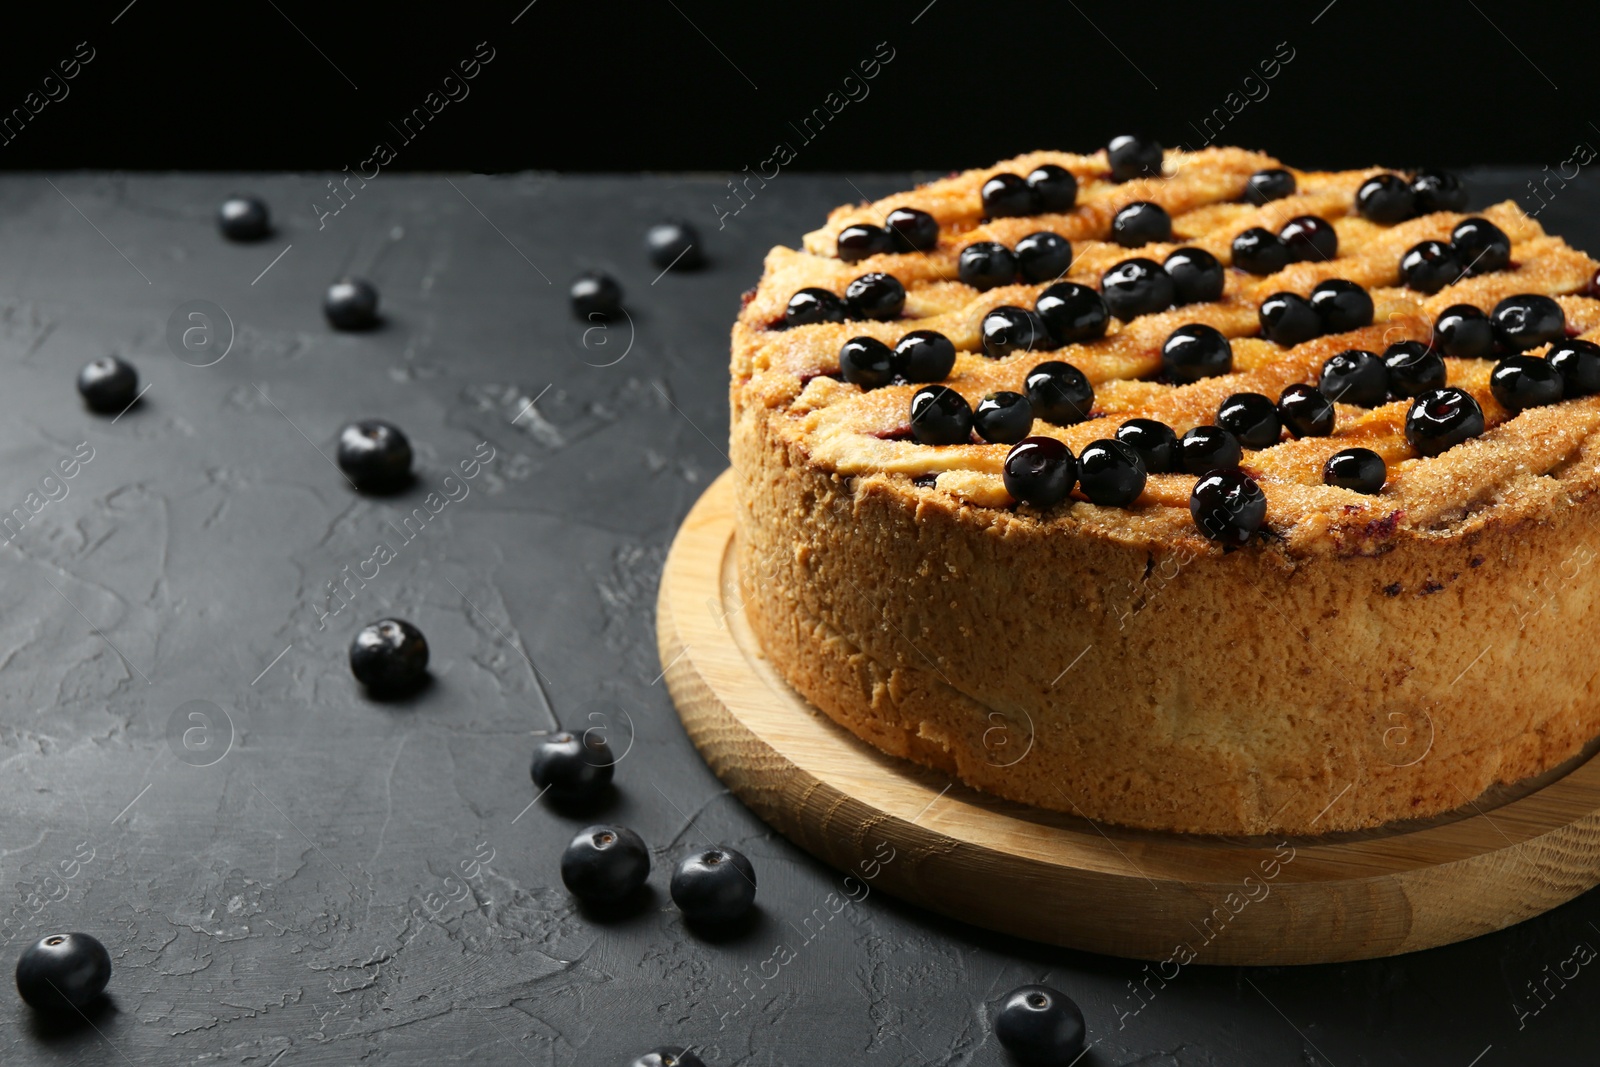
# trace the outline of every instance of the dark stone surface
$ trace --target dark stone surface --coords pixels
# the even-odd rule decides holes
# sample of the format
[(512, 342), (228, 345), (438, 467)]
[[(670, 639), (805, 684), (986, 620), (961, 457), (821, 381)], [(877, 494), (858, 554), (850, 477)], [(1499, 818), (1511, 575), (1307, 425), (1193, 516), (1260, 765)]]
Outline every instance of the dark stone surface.
[[(1349, 965), (1261, 970), (1190, 967), (1136, 999), (1145, 965), (1031, 945), (937, 918), (876, 893), (845, 906), (842, 879), (772, 834), (721, 789), (685, 740), (659, 678), (651, 615), (659, 568), (678, 521), (724, 464), (726, 331), (770, 244), (794, 241), (835, 203), (904, 186), (906, 179), (782, 176), (718, 231), (719, 178), (377, 178), (317, 228), (318, 178), (19, 176), (0, 179), (0, 513), (21, 506), (29, 519), (6, 548), (0, 619), (0, 911), (11, 956), (49, 930), (82, 929), (104, 940), (115, 959), (110, 1003), (77, 1024), (43, 1024), (12, 996), (0, 1010), (0, 1060), (12, 1064), (617, 1064), (660, 1042), (703, 1045), (708, 1064), (1001, 1065), (987, 1012), (1014, 985), (1047, 981), (1081, 1003), (1095, 1044), (1083, 1064), (1120, 1065), (1590, 1063), (1597, 976), (1568, 962), (1579, 944), (1600, 945), (1600, 898), (1593, 895), (1496, 936), (1409, 957)], [(577, 911), (557, 879), (558, 853), (585, 818), (529, 804), (532, 733), (551, 728), (551, 710), (568, 727), (607, 707), (618, 745), (634, 734), (607, 817), (633, 825), (657, 851), (651, 899), (621, 918)], [(664, 894), (670, 862), (710, 840), (746, 850), (760, 872), (759, 919), (717, 944), (687, 931)], [(390, 612), (417, 622), (431, 642), (433, 685), (411, 701), (373, 703), (355, 689), (344, 652), (357, 628)], [(357, 497), (327, 458), (344, 421), (376, 415), (402, 426), (418, 452), (418, 484), (398, 498)], [(112, 351), (134, 361), (150, 391), (116, 422), (84, 412), (72, 382), (82, 363)], [(168, 316), (191, 299), (221, 305), (238, 334), (227, 356), (208, 368), (185, 365), (167, 345)], [(647, 224), (676, 214), (702, 227), (712, 265), (698, 274), (655, 277), (641, 246)], [(632, 320), (587, 335), (565, 304), (569, 278), (597, 266), (621, 278)], [(323, 288), (345, 271), (369, 276), (382, 290), (382, 327), (335, 334), (320, 315)], [(250, 246), (223, 241), (212, 220), (219, 200), (236, 189), (264, 195), (278, 220), (274, 237)], [(407, 542), (396, 529), (480, 444), (495, 457)], [(1559, 193), (1544, 217), (1583, 245), (1600, 247), (1588, 178)], [(319, 624), (320, 591), (386, 542), (396, 553), (342, 611)], [(68, 482), (39, 483), (82, 442), (94, 455)], [(1500, 175), (1499, 195), (1516, 192), (1527, 176)]]

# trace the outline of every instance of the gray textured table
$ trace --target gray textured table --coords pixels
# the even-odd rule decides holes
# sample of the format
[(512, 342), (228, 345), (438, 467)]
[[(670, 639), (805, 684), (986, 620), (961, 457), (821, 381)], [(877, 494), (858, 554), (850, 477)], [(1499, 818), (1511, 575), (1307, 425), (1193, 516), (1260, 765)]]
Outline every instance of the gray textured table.
[[(1600, 946), (1600, 898), (1593, 894), (1517, 929), (1393, 961), (1295, 969), (1188, 968), (1167, 986), (1135, 996), (1143, 965), (1041, 947), (952, 923), (875, 893), (802, 930), (841, 879), (766, 829), (718, 786), (683, 736), (660, 680), (651, 619), (657, 576), (676, 524), (724, 463), (727, 328), (769, 245), (794, 241), (835, 203), (904, 186), (908, 178), (782, 176), (718, 231), (724, 178), (378, 177), (332, 215), (324, 178), (63, 176), (0, 179), (0, 517), (10, 516), (0, 590), (0, 911), (11, 954), (48, 929), (79, 928), (103, 938), (114, 954), (113, 1003), (84, 1026), (43, 1026), (11, 995), (0, 1009), (4, 1063), (441, 1064), (619, 1065), (657, 1042), (702, 1044), (711, 1065), (1001, 1065), (987, 1010), (1012, 985), (1047, 980), (1081, 1002), (1095, 1043), (1084, 1065), (1592, 1064), (1598, 977), (1572, 962), (1579, 945)], [(610, 922), (576, 911), (557, 879), (557, 855), (580, 821), (531, 802), (531, 734), (552, 724), (534, 672), (563, 724), (612, 723), (618, 743), (633, 735), (611, 817), (635, 826), (656, 849), (655, 906)], [(666, 865), (710, 839), (742, 847), (759, 867), (761, 915), (751, 930), (714, 944), (687, 932), (664, 895)], [(358, 694), (343, 657), (355, 628), (390, 612), (415, 620), (432, 643), (434, 685), (411, 701), (378, 705)], [(419, 484), (403, 498), (357, 498), (327, 458), (339, 425), (379, 415), (404, 427), (419, 452)], [(135, 361), (150, 391), (116, 422), (85, 413), (72, 387), (79, 366), (110, 351)], [(704, 272), (657, 277), (640, 249), (644, 226), (672, 214), (700, 224), (713, 262)], [(321, 290), (346, 270), (371, 277), (382, 290), (385, 325), (370, 334), (334, 334), (320, 319)], [(609, 268), (624, 282), (632, 321), (589, 332), (566, 308), (565, 283), (584, 267)], [(279, 230), (260, 245), (227, 244), (211, 223), (217, 201), (237, 188), (268, 198)], [(1542, 218), (1580, 245), (1600, 249), (1600, 191), (1588, 174), (1558, 194)], [(1498, 174), (1475, 183), (1475, 203), (1518, 192), (1529, 175)], [(193, 301), (209, 301), (212, 333), (181, 336)]]

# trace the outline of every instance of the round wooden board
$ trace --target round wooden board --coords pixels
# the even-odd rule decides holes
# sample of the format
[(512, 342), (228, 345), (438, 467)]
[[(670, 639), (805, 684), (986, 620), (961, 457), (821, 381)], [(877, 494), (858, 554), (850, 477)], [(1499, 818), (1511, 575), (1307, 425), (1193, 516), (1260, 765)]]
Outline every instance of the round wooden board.
[(791, 840), (849, 875), (839, 891), (857, 899), (879, 889), (958, 919), (1017, 936), (1097, 952), (1163, 962), (1157, 973), (1189, 963), (1269, 965), (1331, 962), (1393, 955), (1463, 940), (1536, 916), (1600, 883), (1600, 760), (1584, 759), (1548, 783), (1490, 808), (1483, 799), (1465, 815), (1400, 828), (1312, 839), (1219, 839), (1126, 830), (1004, 802), (877, 751), (814, 710), (768, 665), (743, 615), (734, 564), (732, 476), (724, 473), (694, 506), (674, 541), (659, 589), (657, 631), (665, 678), (689, 736), (715, 773), (752, 809)]

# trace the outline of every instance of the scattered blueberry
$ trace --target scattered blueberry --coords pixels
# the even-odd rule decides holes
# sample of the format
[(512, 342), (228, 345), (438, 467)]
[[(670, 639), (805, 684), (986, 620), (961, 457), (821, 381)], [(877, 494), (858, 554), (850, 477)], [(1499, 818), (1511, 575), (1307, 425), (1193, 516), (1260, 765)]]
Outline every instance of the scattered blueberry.
[(904, 252), (927, 252), (937, 248), (940, 234), (939, 222), (929, 213), (915, 208), (901, 207), (890, 211), (886, 218), (886, 228), (892, 238), (896, 250)]
[(647, 252), (651, 263), (659, 269), (691, 270), (703, 266), (704, 258), (699, 234), (688, 222), (674, 220), (654, 225), (647, 230), (645, 240)]
[(845, 302), (854, 317), (877, 320), (887, 320), (899, 317), (904, 307), (906, 292), (901, 282), (891, 275), (880, 272), (871, 272), (860, 276), (850, 282), (846, 289)]
[(1337, 256), (1338, 246), (1338, 235), (1333, 226), (1324, 219), (1314, 216), (1299, 216), (1288, 221), (1280, 230), (1278, 235), (1288, 249), (1290, 260), (1294, 262), (1331, 260)]
[(1295, 438), (1328, 436), (1332, 433), (1335, 423), (1336, 413), (1331, 401), (1316, 388), (1303, 382), (1287, 386), (1282, 392), (1277, 405), (1280, 421)]
[(1217, 426), (1204, 425), (1192, 428), (1181, 437), (1178, 442), (1179, 464), (1183, 471), (1190, 474), (1202, 474), (1215, 469), (1237, 468), (1243, 457), (1242, 447), (1233, 434)]
[(985, 215), (991, 218), (1031, 215), (1035, 209), (1034, 193), (1025, 180), (1015, 174), (1002, 172), (995, 175), (985, 182), (981, 190), (981, 199)]
[(1063, 1067), (1076, 1061), (1084, 1049), (1086, 1030), (1083, 1014), (1075, 1003), (1057, 990), (1044, 985), (1027, 985), (1008, 993), (996, 1016), (994, 1026), (996, 1037), (1014, 1060), (1025, 1067)]
[(662, 1046), (634, 1060), (630, 1067), (706, 1067), (701, 1058), (692, 1052), (676, 1046)]
[(323, 308), (326, 318), (333, 327), (343, 330), (358, 330), (370, 328), (376, 324), (379, 294), (371, 282), (358, 278), (345, 278), (331, 285), (325, 295)]
[(1278, 235), (1261, 227), (1253, 227), (1238, 234), (1231, 243), (1233, 266), (1255, 275), (1267, 275), (1282, 270), (1290, 261), (1290, 251)]
[(1373, 301), (1369, 293), (1355, 282), (1337, 278), (1323, 281), (1314, 287), (1308, 301), (1321, 319), (1323, 333), (1340, 333), (1365, 327), (1372, 323), (1375, 311)]
[(651, 864), (649, 851), (644, 842), (632, 829), (613, 825), (593, 825), (579, 832), (565, 849), (560, 862), (561, 877), (568, 890), (581, 900), (605, 903), (618, 901), (637, 891), (646, 882)]
[(1332, 357), (1325, 362), (1320, 372), (1319, 389), (1330, 401), (1370, 408), (1383, 404), (1388, 398), (1389, 386), (1385, 364), (1375, 353), (1359, 349), (1349, 349)]
[(909, 381), (919, 383), (940, 381), (948, 377), (955, 364), (956, 352), (954, 345), (944, 334), (931, 330), (914, 330), (902, 336), (895, 346), (896, 370)]
[(1088, 286), (1070, 282), (1059, 282), (1045, 289), (1036, 300), (1036, 312), (1044, 322), (1052, 338), (1059, 344), (1073, 344), (1096, 339), (1105, 335), (1110, 319), (1110, 310), (1102, 295)]
[(1167, 210), (1156, 204), (1142, 201), (1129, 204), (1116, 213), (1111, 223), (1111, 239), (1124, 247), (1135, 248), (1152, 242), (1169, 242), (1172, 238), (1172, 222)]
[(1489, 315), (1496, 340), (1511, 352), (1521, 352), (1565, 338), (1565, 323), (1564, 312), (1558, 303), (1550, 297), (1537, 294), (1522, 294), (1509, 297), (1499, 302)]
[(1028, 437), (1033, 421), (1032, 405), (1025, 395), (1009, 391), (996, 391), (984, 396), (974, 412), (974, 428), (979, 436), (990, 443), (1013, 445)]
[(890, 384), (893, 380), (896, 372), (896, 352), (885, 343), (870, 336), (859, 336), (847, 340), (840, 349), (839, 362), (841, 373), (844, 380), (866, 391)]
[(868, 223), (858, 223), (845, 227), (838, 235), (836, 245), (837, 257), (845, 263), (853, 263), (873, 256), (887, 254), (894, 250), (894, 241), (890, 233), (882, 227)]
[(1022, 237), (1015, 246), (1015, 256), (1023, 280), (1030, 283), (1041, 283), (1054, 280), (1065, 274), (1073, 259), (1072, 246), (1067, 239), (1049, 231), (1041, 231)]
[(250, 196), (233, 196), (223, 202), (218, 209), (218, 224), (224, 236), (235, 241), (253, 241), (261, 239), (268, 235), (270, 228), (268, 207), (261, 199)]
[(1272, 168), (1255, 172), (1248, 180), (1245, 191), (1245, 201), (1259, 205), (1285, 198), (1294, 194), (1297, 190), (1296, 180), (1291, 172), (1282, 168)]
[(973, 423), (973, 414), (966, 400), (954, 390), (942, 385), (930, 385), (919, 390), (910, 401), (910, 426), (914, 439), (924, 445), (946, 445), (967, 443), (970, 439)]
[(985, 353), (990, 359), (1000, 359), (1012, 353), (1050, 349), (1053, 345), (1042, 319), (1032, 310), (1009, 305), (1002, 305), (991, 310), (985, 315), (980, 325), (981, 342)]
[(1142, 177), (1157, 177), (1162, 174), (1163, 158), (1162, 146), (1152, 139), (1134, 135), (1120, 135), (1112, 139), (1107, 146), (1107, 155), (1112, 180), (1119, 183)]
[(1556, 369), (1563, 379), (1563, 396), (1570, 399), (1600, 393), (1600, 345), (1582, 339), (1572, 339), (1555, 343), (1547, 355), (1550, 365)]
[(1070, 449), (1059, 440), (1045, 435), (1026, 438), (1011, 449), (1002, 465), (1003, 483), (1008, 493), (1017, 500), (1042, 508), (1047, 508), (1067, 497), (1076, 482), (1077, 462)]
[(1219, 407), (1216, 424), (1234, 435), (1243, 447), (1258, 450), (1270, 447), (1280, 441), (1282, 425), (1277, 406), (1269, 397), (1258, 393), (1237, 393), (1228, 397)]
[(1193, 521), (1206, 537), (1234, 546), (1242, 546), (1248, 543), (1264, 522), (1266, 515), (1266, 497), (1255, 480), (1239, 470), (1215, 470), (1203, 475), (1191, 491), (1190, 510)]
[(585, 272), (574, 279), (568, 292), (573, 310), (582, 319), (612, 319), (621, 312), (622, 289), (614, 278), (602, 272)]
[(1033, 194), (1035, 210), (1039, 212), (1054, 213), (1069, 211), (1075, 206), (1078, 189), (1076, 178), (1071, 172), (1056, 164), (1044, 164), (1034, 170), (1027, 176), (1026, 181)]
[(1399, 268), (1401, 283), (1415, 291), (1430, 295), (1459, 280), (1463, 273), (1463, 264), (1455, 249), (1449, 244), (1434, 240), (1425, 240), (1411, 247), (1401, 258)]
[(1480, 216), (1462, 220), (1453, 230), (1451, 240), (1466, 273), (1473, 275), (1480, 275), (1504, 269), (1510, 262), (1511, 241), (1502, 229)]
[(792, 327), (827, 322), (842, 322), (846, 317), (846, 305), (837, 295), (828, 290), (815, 287), (806, 287), (793, 294), (788, 302), (785, 313), (785, 326)]
[(1262, 337), (1285, 347), (1292, 347), (1320, 336), (1322, 332), (1322, 320), (1308, 300), (1290, 292), (1280, 292), (1267, 297), (1261, 304), (1258, 311)]
[(1233, 366), (1233, 353), (1228, 339), (1215, 328), (1204, 324), (1190, 324), (1179, 327), (1167, 338), (1162, 347), (1163, 373), (1179, 384), (1187, 384), (1205, 378), (1230, 373)]
[(1386, 463), (1376, 452), (1363, 447), (1355, 447), (1338, 451), (1328, 458), (1324, 467), (1324, 482), (1328, 485), (1370, 495), (1380, 493), (1387, 478)]
[(1110, 312), (1125, 322), (1142, 315), (1164, 311), (1173, 305), (1176, 297), (1176, 287), (1172, 277), (1159, 265), (1149, 258), (1137, 257), (1122, 261), (1105, 271), (1101, 280), (1102, 296)]
[(1474, 305), (1460, 304), (1446, 308), (1438, 317), (1433, 327), (1433, 343), (1444, 355), (1459, 358), (1487, 359), (1493, 356), (1495, 348), (1495, 332), (1488, 316)]
[(1115, 439), (1136, 451), (1149, 474), (1170, 473), (1178, 468), (1178, 439), (1172, 428), (1165, 423), (1145, 418), (1132, 418), (1123, 423), (1116, 432)]
[(1103, 439), (1092, 442), (1083, 448), (1078, 458), (1080, 488), (1091, 502), (1103, 506), (1125, 507), (1133, 503), (1143, 491), (1147, 480), (1147, 471), (1138, 452), (1120, 441)]
[(613, 755), (603, 735), (596, 731), (586, 731), (580, 735), (562, 731), (544, 737), (536, 744), (530, 767), (532, 781), (557, 801), (575, 802), (592, 800), (601, 794), (612, 781), (615, 762)]
[(103, 414), (120, 413), (130, 405), (138, 394), (138, 375), (134, 366), (115, 356), (99, 357), (84, 366), (77, 377), (77, 387), (88, 409)]
[(1357, 211), (1369, 221), (1382, 224), (1391, 224), (1403, 221), (1412, 217), (1416, 208), (1416, 196), (1408, 182), (1396, 174), (1384, 173), (1368, 179), (1359, 187), (1356, 196)]
[(1564, 382), (1559, 370), (1544, 358), (1525, 355), (1510, 355), (1499, 361), (1491, 373), (1491, 390), (1496, 400), (1510, 412), (1515, 413), (1526, 408), (1554, 403), (1562, 399)]
[(1411, 187), (1415, 197), (1415, 210), (1418, 215), (1442, 211), (1458, 212), (1466, 209), (1467, 193), (1456, 174), (1446, 171), (1420, 171), (1412, 178)]
[(422, 633), (411, 623), (400, 619), (388, 618), (368, 625), (359, 631), (349, 647), (349, 662), (353, 674), (360, 683), (377, 694), (400, 694), (417, 687), (425, 678), (429, 657), (428, 645)]
[(1180, 305), (1220, 300), (1224, 292), (1225, 272), (1223, 266), (1212, 254), (1200, 248), (1184, 247), (1175, 250), (1166, 257), (1162, 267), (1174, 283), (1174, 302)]
[(1460, 388), (1444, 387), (1421, 395), (1413, 400), (1406, 417), (1405, 432), (1408, 442), (1424, 457), (1434, 456), (1483, 432), (1485, 421), (1481, 408), (1473, 397)]
[(410, 482), (413, 454), (409, 440), (400, 429), (383, 420), (369, 419), (348, 424), (340, 431), (336, 451), (337, 464), (359, 491), (382, 494), (390, 493), (403, 488)]
[(1383, 359), (1387, 371), (1389, 391), (1395, 396), (1406, 398), (1414, 397), (1424, 392), (1443, 387), (1447, 379), (1447, 369), (1442, 357), (1427, 345), (1416, 341), (1401, 341), (1390, 345), (1384, 352)]
[(1057, 361), (1048, 361), (1038, 364), (1025, 378), (1025, 391), (1035, 416), (1057, 425), (1070, 425), (1085, 420), (1093, 408), (1095, 393), (1092, 385), (1082, 371), (1073, 365)]
[(713, 846), (686, 858), (676, 866), (670, 881), (670, 897), (691, 924), (711, 926), (730, 924), (744, 917), (752, 908), (756, 894), (756, 876), (750, 861), (741, 853), (727, 846)]
[(28, 947), (19, 958), (15, 973), (16, 986), (22, 999), (35, 1009), (57, 1011), (83, 1007), (97, 998), (108, 984), (112, 971), (110, 954), (99, 940), (85, 933), (49, 934)]
[(990, 241), (983, 241), (971, 244), (962, 249), (958, 257), (958, 276), (963, 283), (981, 291), (1014, 283), (1018, 267), (1016, 255), (1002, 243)]

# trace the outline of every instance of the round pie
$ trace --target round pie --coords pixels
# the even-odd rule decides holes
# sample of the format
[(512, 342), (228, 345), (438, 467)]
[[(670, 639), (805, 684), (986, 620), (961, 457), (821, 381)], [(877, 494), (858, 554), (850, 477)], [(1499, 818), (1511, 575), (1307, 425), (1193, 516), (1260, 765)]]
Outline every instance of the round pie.
[(1223, 835), (1320, 834), (1442, 814), (1571, 760), (1600, 729), (1600, 568), (1593, 567), (1600, 501), (1600, 318), (1595, 261), (1549, 234), (1510, 201), (1470, 213), (1459, 181), (1443, 172), (1298, 171), (1258, 152), (1216, 148), (1167, 152), (1136, 174), (1105, 154), (1034, 153), (835, 212), (796, 249), (774, 248), (732, 331), (731, 442), (737, 499), (737, 556), (747, 617), (771, 662), (816, 708), (872, 745), (1013, 801), (1134, 828)]

